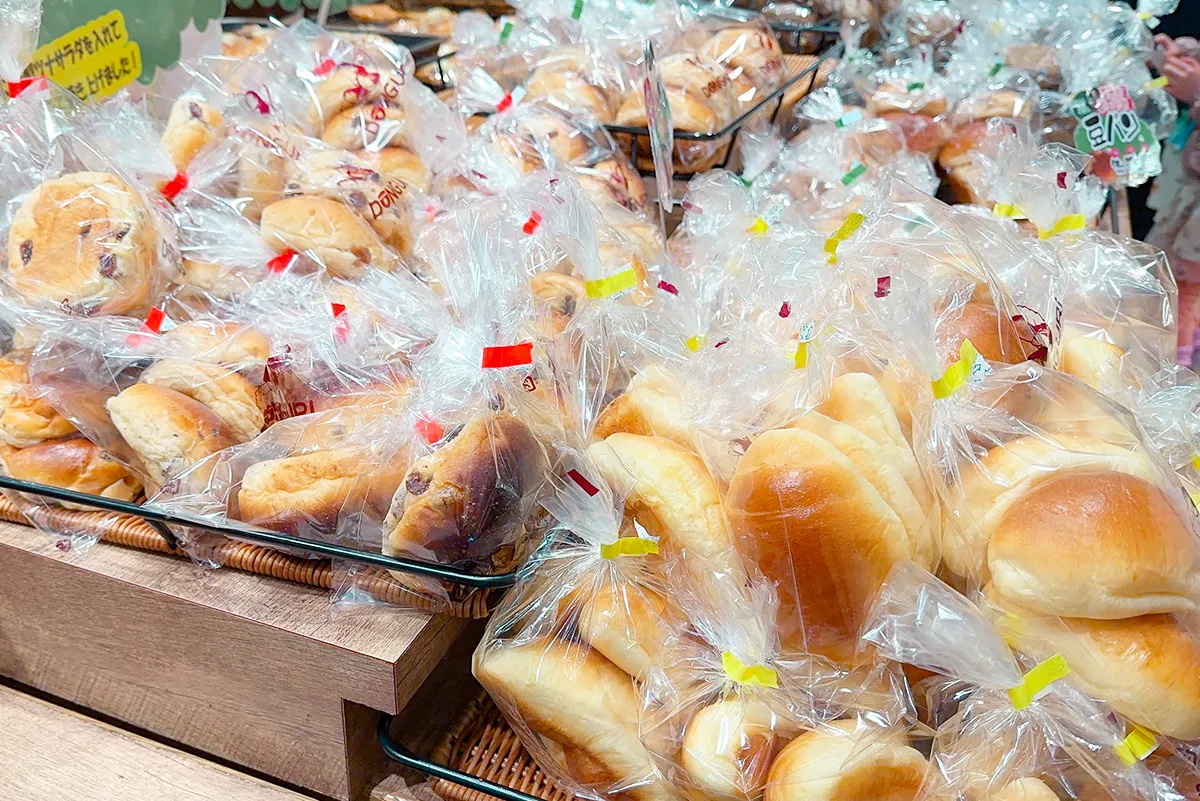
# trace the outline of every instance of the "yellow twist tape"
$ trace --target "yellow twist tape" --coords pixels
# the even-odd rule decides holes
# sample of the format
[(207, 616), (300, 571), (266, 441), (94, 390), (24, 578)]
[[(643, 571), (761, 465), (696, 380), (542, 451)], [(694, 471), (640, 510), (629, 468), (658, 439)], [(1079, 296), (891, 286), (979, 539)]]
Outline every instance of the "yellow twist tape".
[(1123, 764), (1130, 767), (1143, 760), (1157, 749), (1158, 743), (1153, 733), (1142, 727), (1135, 725), (1132, 731), (1120, 742), (1112, 747)]
[(748, 228), (748, 232), (757, 235), (762, 235), (766, 233), (769, 227), (767, 222), (761, 216), (756, 218), (753, 224)]
[(1192, 491), (1189, 493), (1189, 497), (1197, 509), (1200, 510), (1200, 492)]
[(831, 255), (828, 260), (830, 264), (836, 264), (838, 259), (836, 253), (841, 243), (849, 238), (861, 227), (865, 220), (865, 216), (858, 212), (852, 212), (841, 226), (825, 243), (824, 250)]
[(727, 651), (722, 653), (722, 662), (724, 670), (729, 679), (739, 684), (757, 686), (774, 689), (778, 689), (778, 681), (776, 671), (764, 665), (745, 665), (731, 652)]
[(1165, 76), (1161, 76), (1151, 80), (1145, 84), (1145, 90), (1151, 90), (1158, 89), (1167, 87), (1170, 84), (1169, 79)]
[(700, 334), (691, 337), (685, 341), (685, 345), (691, 352), (698, 352), (704, 345), (706, 341), (706, 335)]
[(1056, 681), (1070, 674), (1070, 669), (1064, 657), (1060, 654), (1056, 654), (1037, 665), (1025, 674), (1021, 684), (1008, 690), (1009, 695), (1015, 708), (1019, 710), (1027, 708), (1036, 698), (1040, 694)]
[(1193, 456), (1191, 462), (1192, 466), (1198, 471), (1200, 471), (1200, 454), (1196, 454), (1198, 455)]
[(1008, 204), (996, 203), (993, 208), (993, 214), (998, 217), (1014, 219), (1025, 219), (1027, 216), (1023, 208), (1015, 204)]
[(1046, 240), (1058, 234), (1074, 230), (1085, 229), (1087, 222), (1086, 218), (1083, 214), (1067, 215), (1059, 220), (1052, 228), (1048, 230), (1039, 229), (1039, 239)]
[(649, 554), (659, 554), (659, 549), (657, 541), (638, 537), (623, 537), (610, 544), (601, 544), (600, 551), (602, 558), (611, 559), (621, 556), (643, 556)]
[(960, 348), (960, 359), (950, 366), (941, 377), (931, 382), (934, 396), (937, 400), (949, 397), (966, 384), (978, 353), (969, 339), (964, 339)]
[(608, 297), (636, 287), (638, 282), (638, 277), (634, 267), (630, 268), (610, 276), (585, 282), (586, 295), (591, 298), (599, 298)]
[(798, 342), (794, 357), (794, 365), (796, 369), (801, 369), (806, 368), (808, 359), (807, 342)]

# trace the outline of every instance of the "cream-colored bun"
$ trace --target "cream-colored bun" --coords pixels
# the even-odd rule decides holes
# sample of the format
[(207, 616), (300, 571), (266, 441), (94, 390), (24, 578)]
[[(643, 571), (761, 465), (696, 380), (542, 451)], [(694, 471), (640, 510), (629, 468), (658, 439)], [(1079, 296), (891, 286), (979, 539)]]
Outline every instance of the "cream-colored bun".
[(985, 180), (982, 168), (978, 163), (969, 163), (948, 170), (944, 182), (946, 189), (953, 204), (986, 205), (985, 186)]
[(1200, 606), (1200, 540), (1162, 490), (1140, 477), (1120, 472), (1077, 470), (1051, 475), (1030, 488), (1010, 505), (991, 530), (987, 563), (995, 590), (1012, 602), (1050, 615), (1111, 619), (1147, 614), (1196, 611)]
[(499, 573), (511, 568), (522, 557), (517, 546), (523, 524), (521, 517), (529, 498), (542, 486), (546, 461), (542, 447), (526, 423), (505, 412), (473, 417), (453, 438), (428, 456), (413, 463), (394, 498), (385, 523), (384, 552), (390, 555), (431, 559), (440, 563), (478, 568)]
[(348, 278), (358, 277), (371, 267), (389, 271), (393, 266), (373, 228), (345, 204), (323, 197), (298, 196), (281, 200), (264, 209), (260, 232), (266, 244), (281, 251), (311, 252), (335, 277)]
[(155, 284), (159, 240), (155, 222), (138, 194), (121, 178), (106, 172), (78, 172), (47, 180), (29, 194), (14, 215), (8, 241), (8, 272), (5, 281), (28, 302), (91, 316), (97, 314), (124, 314), (146, 307)]
[(164, 334), (164, 340), (169, 346), (169, 353), (180, 358), (204, 361), (250, 372), (264, 368), (270, 355), (271, 344), (268, 336), (258, 329), (238, 322), (183, 322)]
[(606, 582), (593, 596), (585, 599), (579, 615), (578, 626), (580, 634), (593, 648), (631, 676), (640, 678), (652, 668), (663, 664), (663, 657), (674, 635), (670, 626), (666, 599), (654, 592), (631, 583)]
[[(236, 444), (237, 440), (223, 421), (204, 405), (174, 390), (147, 384), (134, 384), (107, 401), (106, 406), (115, 427), (140, 460), (147, 475), (149, 488), (156, 490), (207, 457)], [(195, 481), (202, 482), (207, 477), (197, 476)]]
[(599, 162), (587, 168), (578, 168), (577, 175), (580, 185), (588, 196), (599, 205), (608, 202), (614, 202), (632, 211), (644, 211), (648, 205), (645, 187), (641, 177), (624, 158), (614, 158)]
[[(82, 438), (43, 442), (20, 450), (0, 444), (0, 468), (7, 475), (20, 480), (36, 482), (65, 489), (122, 501), (134, 501), (142, 493), (142, 482), (122, 465), (93, 443)], [(91, 509), (63, 502), (64, 507), (74, 509)]]
[(782, 49), (774, 36), (767, 31), (754, 27), (735, 27), (719, 30), (699, 49), (702, 54), (727, 67), (732, 78), (739, 74), (748, 77), (758, 89), (769, 91), (779, 85), (784, 73)]
[(377, 70), (371, 70), (359, 65), (348, 63), (338, 65), (315, 86), (314, 93), (318, 113), (323, 123), (327, 123), (336, 115), (357, 105), (375, 103), (381, 96), (384, 84), (384, 76)]
[[(720, 129), (733, 118), (733, 110), (725, 95), (731, 95), (728, 78), (722, 73), (706, 66), (694, 55), (678, 54), (663, 60), (664, 67), (670, 59), (692, 59), (698, 65), (694, 68), (697, 79), (681, 80), (665, 87), (672, 123), (676, 129), (690, 132), (709, 133)], [(618, 110), (616, 120), (617, 124), (628, 126), (645, 126), (647, 122), (644, 94), (640, 87), (628, 95)], [(706, 76), (708, 80), (697, 84), (697, 80)]]
[(366, 4), (352, 5), (347, 8), (347, 13), (350, 18), (357, 22), (381, 25), (386, 25), (402, 19), (401, 13), (393, 8), (387, 3), (368, 3)]
[(1040, 661), (1061, 652), (1072, 672), (1071, 677), (1085, 692), (1105, 702), (1132, 721), (1160, 733), (1183, 740), (1200, 739), (1200, 641), (1194, 616), (1150, 615), (1114, 620), (1093, 620), (1040, 615), (1006, 602), (990, 585), (984, 590), (988, 603), (1000, 616), (998, 622), (1007, 638), (1019, 650)]
[(530, 286), (535, 302), (535, 307), (539, 313), (539, 326), (543, 333), (552, 338), (564, 332), (573, 318), (578, 308), (586, 299), (586, 288), (582, 279), (556, 272), (541, 272), (530, 277)]
[(30, 385), (27, 366), (23, 361), (0, 359), (0, 442), (18, 448), (25, 448), (44, 441), (69, 436), (75, 432), (74, 426), (64, 417)]
[(931, 510), (924, 509), (913, 494), (898, 466), (885, 458), (883, 453), (874, 441), (851, 426), (836, 421), (818, 412), (810, 412), (791, 424), (791, 427), (803, 429), (819, 436), (835, 447), (854, 465), (898, 516), (908, 532), (912, 548), (912, 559), (929, 571), (935, 566), (938, 537), (936, 526), (940, 524), (940, 514), (936, 508)]
[(1084, 436), (1064, 434), (1052, 438), (1022, 437), (993, 448), (981, 458), (964, 468), (961, 481), (963, 507), (957, 515), (957, 526), (948, 524), (943, 528), (942, 558), (949, 569), (959, 576), (982, 576), (985, 566), (988, 537), (1013, 504), (1039, 482), (1065, 471), (1080, 470), (1086, 471), (1113, 470), (1153, 481), (1153, 467), (1144, 455), (1127, 447)]
[(417, 154), (403, 147), (387, 147), (377, 150), (361, 150), (355, 154), (383, 177), (385, 182), (397, 180), (422, 192), (429, 192), (431, 184), (430, 172)]
[(1035, 778), (1023, 778), (1011, 782), (987, 797), (986, 801), (1058, 801), (1057, 795), (1043, 782)]
[(592, 117), (599, 123), (612, 123), (614, 112), (611, 101), (604, 91), (590, 83), (580, 74), (573, 71), (543, 67), (534, 71), (526, 83), (526, 100), (541, 100), (565, 111), (573, 113), (583, 113)]
[(1120, 367), (1125, 351), (1115, 345), (1096, 338), (1084, 336), (1064, 336), (1060, 351), (1058, 369), (1063, 372), (1075, 377), (1097, 390), (1103, 391), (1113, 387), (1120, 379)]
[(1033, 110), (1028, 97), (1011, 89), (1002, 89), (982, 97), (964, 101), (953, 111), (956, 121), (962, 122), (988, 119), (998, 117), (1027, 119)]
[(201, 293), (201, 297), (217, 298), (230, 300), (245, 292), (250, 284), (248, 278), (238, 266), (182, 257), (180, 261), (180, 271), (176, 282), (194, 293)]
[(923, 153), (931, 157), (937, 156), (949, 135), (949, 131), (945, 123), (924, 115), (899, 111), (880, 113), (880, 118), (897, 127), (902, 131), (908, 151)]
[(545, 149), (562, 163), (576, 163), (588, 155), (593, 146), (589, 137), (565, 115), (544, 109), (536, 112), (525, 113), (516, 122), (516, 134), (498, 138), (497, 142), (517, 156), (527, 160), (532, 155), (539, 158), (540, 149)]
[(712, 703), (698, 711), (687, 725), (681, 749), (681, 763), (693, 785), (709, 798), (753, 799), (759, 797), (766, 783), (771, 763), (783, 743), (788, 727), (767, 705), (751, 697), (737, 697)]
[(688, 450), (694, 450), (685, 403), (677, 392), (639, 373), (631, 381), (625, 392), (607, 405), (598, 416), (593, 429), (593, 437), (597, 440), (603, 440), (616, 433), (623, 433), (663, 437)]
[[(722, 120), (732, 119), (739, 111), (738, 101), (732, 90), (728, 74), (722, 65), (709, 58), (698, 53), (681, 52), (662, 59), (659, 64), (664, 83), (668, 90), (675, 87), (685, 90), (691, 95), (708, 103)], [(644, 96), (639, 85), (635, 93)]]
[(917, 797), (928, 768), (924, 756), (906, 744), (902, 734), (865, 728), (856, 731), (854, 721), (839, 721), (827, 725), (832, 731), (807, 731), (786, 746), (772, 764), (763, 801), (911, 801)]
[(242, 26), (234, 31), (223, 33), (221, 38), (222, 48), (222, 55), (229, 58), (245, 58), (263, 53), (269, 46), (273, 38), (273, 32), (262, 26), (251, 24)]
[(960, 308), (942, 316), (938, 323), (936, 335), (938, 353), (943, 369), (959, 359), (961, 346), (964, 339), (969, 339), (980, 355), (990, 362), (1002, 364), (1019, 364), (1034, 354), (1036, 350), (1032, 331), (1025, 322), (1015, 322), (1001, 315), (993, 303), (968, 302)]
[(914, 548), (900, 518), (848, 459), (821, 437), (804, 430), (788, 429), (769, 431), (756, 438), (739, 461), (726, 496), (726, 508), (737, 546), (777, 587), (780, 604), (778, 628), (785, 651), (817, 653), (846, 665), (853, 660), (860, 628), (869, 605), (891, 568), (912, 558)]
[(939, 117), (945, 114), (948, 106), (946, 98), (943, 94), (931, 92), (922, 89), (914, 92), (909, 92), (906, 84), (888, 81), (882, 84), (871, 97), (867, 98), (867, 109), (869, 114), (874, 116), (893, 111), (903, 111), (921, 114), (930, 117)]
[(161, 140), (164, 148), (170, 156), (177, 171), (186, 171), (197, 154), (218, 136), (219, 130), (224, 123), (224, 117), (217, 109), (198, 96), (186, 94), (176, 100), (171, 109)]
[(742, 567), (735, 551), (723, 510), (719, 489), (702, 459), (693, 452), (663, 437), (618, 433), (588, 447), (588, 455), (619, 498), (625, 497), (625, 512), (660, 540), (660, 551), (666, 559), (684, 556), (693, 581), (706, 599), (728, 598), (730, 587), (741, 587), (743, 579)]
[(577, 781), (590, 787), (624, 789), (616, 796), (631, 801), (674, 801), (676, 794), (668, 782), (654, 769), (652, 758), (638, 736), (640, 702), (632, 678), (595, 651), (581, 644), (541, 639), (519, 646), (478, 649), (472, 672), (484, 688), (533, 732), (559, 747), (563, 767)]
[(376, 519), (383, 517), (397, 488), (403, 479), (407, 463), (406, 457), (384, 464), (363, 464), (368, 457), (360, 447), (342, 446), (325, 450), (285, 457), (252, 464), (245, 472), (237, 498), (237, 517), (244, 522), (297, 535), (311, 529), (329, 534), (335, 531), (339, 516), (365, 513)]
[(321, 138), (325, 143), (344, 150), (377, 149), (390, 146), (401, 146), (405, 144), (403, 137), (407, 116), (403, 109), (385, 103), (380, 100), (368, 105), (360, 105), (346, 108), (332, 116), (326, 124)]
[(244, 140), (238, 156), (237, 169), (239, 198), (243, 198), (241, 212), (246, 218), (256, 222), (260, 220), (264, 209), (282, 198), (287, 178), (289, 160), (268, 135), (263, 134)]
[(249, 442), (261, 432), (264, 424), (263, 400), (261, 391), (237, 372), (224, 367), (203, 362), (178, 359), (164, 359), (154, 363), (140, 375), (139, 381), (177, 391), (203, 404), (225, 422), (238, 442)]

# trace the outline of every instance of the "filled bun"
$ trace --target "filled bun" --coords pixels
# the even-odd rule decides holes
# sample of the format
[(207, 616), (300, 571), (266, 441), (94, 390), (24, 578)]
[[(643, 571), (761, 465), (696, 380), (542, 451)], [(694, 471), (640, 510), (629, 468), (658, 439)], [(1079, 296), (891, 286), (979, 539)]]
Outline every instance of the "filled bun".
[[(0, 445), (0, 466), (5, 474), (19, 480), (41, 483), (60, 488), (122, 501), (132, 502), (142, 494), (142, 482), (124, 466), (87, 439), (76, 438), (44, 442), (21, 449)], [(91, 510), (91, 507), (82, 507), (63, 502), (65, 508)]]
[(341, 202), (323, 197), (298, 196), (281, 200), (267, 207), (262, 213), (261, 234), (267, 244), (281, 251), (311, 252), (335, 277), (355, 278), (371, 267), (390, 271), (392, 265), (377, 234), (364, 219)]
[(153, 364), (140, 375), (139, 381), (174, 390), (201, 403), (217, 415), (228, 427), (239, 442), (248, 442), (260, 433), (264, 424), (263, 398), (260, 390), (237, 372), (216, 365), (178, 359), (163, 359)]

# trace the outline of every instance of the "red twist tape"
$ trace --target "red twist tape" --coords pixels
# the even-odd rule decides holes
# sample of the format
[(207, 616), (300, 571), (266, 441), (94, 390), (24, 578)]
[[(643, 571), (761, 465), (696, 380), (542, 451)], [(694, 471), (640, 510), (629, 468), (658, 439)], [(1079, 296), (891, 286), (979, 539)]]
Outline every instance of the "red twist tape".
[(153, 333), (160, 333), (163, 324), (166, 318), (165, 312), (161, 308), (153, 307), (150, 310), (142, 326)]
[(432, 444), (441, 440), (444, 435), (444, 429), (435, 421), (426, 417), (421, 417), (416, 421), (415, 426), (416, 430), (428, 444)]
[(877, 286), (874, 293), (875, 297), (880, 298), (886, 297), (890, 294), (891, 282), (891, 276), (879, 276), (876, 281)]
[(523, 232), (527, 235), (532, 235), (542, 221), (542, 216), (537, 211), (533, 211), (528, 219), (524, 224), (522, 228)]
[(280, 273), (287, 269), (298, 255), (294, 250), (289, 249), (268, 261), (266, 266), (269, 272), (274, 273)]
[(187, 187), (189, 183), (187, 175), (182, 172), (177, 172), (175, 176), (163, 187), (162, 193), (168, 200), (173, 202), (178, 195)]
[(7, 93), (9, 98), (15, 98), (20, 95), (23, 91), (38, 82), (44, 80), (44, 76), (36, 76), (27, 78), (14, 82), (10, 82), (6, 84)]
[(786, 318), (790, 317), (791, 311), (789, 302), (785, 301), (781, 306), (779, 312), (779, 317), (787, 319)]
[(320, 63), (313, 71), (313, 74), (319, 77), (323, 77), (332, 71), (337, 65), (335, 61), (327, 58)]
[(1065, 171), (1057, 173), (1057, 184), (1060, 189), (1067, 189), (1067, 174)]
[(492, 369), (527, 365), (532, 364), (532, 343), (520, 343), (515, 345), (487, 347), (483, 348), (481, 367), (485, 369)]
[(575, 469), (569, 469), (567, 475), (590, 497), (595, 496), (600, 490), (584, 476)]
[(513, 98), (511, 92), (505, 95), (499, 102), (496, 107), (496, 112), (503, 112), (512, 106), (513, 102)]
[(664, 280), (660, 280), (657, 285), (658, 288), (672, 295), (678, 296), (679, 292), (678, 289), (672, 284)]

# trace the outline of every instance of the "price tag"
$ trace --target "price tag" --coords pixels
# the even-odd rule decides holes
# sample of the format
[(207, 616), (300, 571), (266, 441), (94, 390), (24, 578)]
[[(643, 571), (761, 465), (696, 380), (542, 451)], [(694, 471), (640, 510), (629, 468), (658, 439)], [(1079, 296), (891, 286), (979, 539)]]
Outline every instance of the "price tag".
[(665, 236), (666, 230), (666, 215), (673, 207), (672, 179), (673, 127), (669, 105), (660, 69), (656, 62), (653, 43), (646, 39), (643, 50), (646, 73), (643, 83), (644, 100), (647, 113), (647, 126), (650, 133), (650, 140), (659, 204), (660, 223)]

